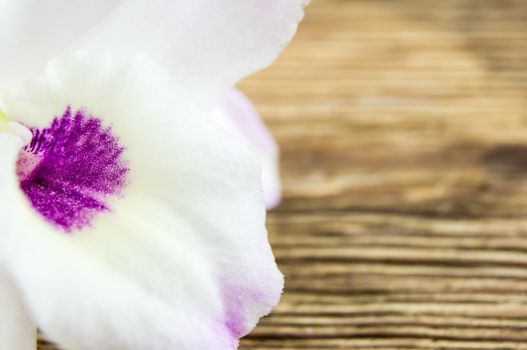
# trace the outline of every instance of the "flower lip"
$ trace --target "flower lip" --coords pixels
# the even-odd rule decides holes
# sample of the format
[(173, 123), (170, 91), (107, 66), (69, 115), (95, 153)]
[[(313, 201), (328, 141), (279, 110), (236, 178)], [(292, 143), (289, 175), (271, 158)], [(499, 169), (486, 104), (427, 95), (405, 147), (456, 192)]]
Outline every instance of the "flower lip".
[(107, 203), (108, 196), (119, 195), (126, 182), (126, 176), (129, 170), (122, 157), (124, 149), (109, 127), (104, 127), (100, 118), (90, 114), (82, 108), (73, 113), (71, 108), (67, 107), (62, 116), (54, 118), (51, 125), (44, 129), (31, 128), (32, 139), (19, 154), (17, 165), (17, 173), (21, 188), (34, 208), (48, 221), (68, 232), (81, 229), (90, 225), (97, 213), (111, 210)]

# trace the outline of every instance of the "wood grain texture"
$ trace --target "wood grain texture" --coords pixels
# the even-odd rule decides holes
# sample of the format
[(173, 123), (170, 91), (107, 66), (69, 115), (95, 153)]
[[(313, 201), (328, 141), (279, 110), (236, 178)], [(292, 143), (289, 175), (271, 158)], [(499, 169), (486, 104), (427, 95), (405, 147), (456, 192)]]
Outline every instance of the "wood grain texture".
[[(283, 205), (269, 215), (268, 227), (279, 265), (288, 279), (281, 305), (241, 342), (241, 350), (358, 349), (527, 349), (527, 0), (314, 0), (295, 40), (273, 67), (244, 81), (240, 87), (249, 94), (282, 147), (282, 168), (285, 196)], [(40, 349), (52, 350), (43, 341)]]

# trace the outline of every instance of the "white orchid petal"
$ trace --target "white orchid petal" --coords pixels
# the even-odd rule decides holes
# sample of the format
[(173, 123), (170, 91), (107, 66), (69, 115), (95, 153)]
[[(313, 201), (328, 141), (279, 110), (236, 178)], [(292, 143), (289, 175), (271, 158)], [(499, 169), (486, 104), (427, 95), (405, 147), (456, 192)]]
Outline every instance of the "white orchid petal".
[(0, 349), (7, 350), (34, 350), (36, 346), (37, 329), (30, 319), (26, 311), (20, 294), (9, 275), (1, 265), (0, 268)]
[(229, 87), (245, 76), (263, 68), (273, 62), (295, 33), (298, 23), (303, 17), (303, 9), (309, 0), (191, 0), (132, 0), (124, 3), (109, 17), (87, 36), (86, 40), (79, 48), (108, 50), (125, 54), (148, 54), (172, 72), (174, 76), (188, 88), (195, 92), (198, 98), (213, 101), (224, 89)]
[(173, 81), (166, 72), (144, 57), (127, 64), (104, 57), (97, 58), (86, 55), (77, 55), (72, 58), (54, 62), (48, 69), (46, 78), (18, 93), (7, 96), (4, 102), (6, 114), (12, 119), (30, 126), (41, 127), (48, 125), (52, 116), (61, 114), (67, 104), (74, 109), (82, 106), (111, 126), (125, 150), (123, 154), (130, 169), (122, 195), (111, 199), (109, 212), (100, 213), (89, 226), (77, 232), (67, 233), (48, 222), (32, 207), (18, 185), (13, 159), (0, 164), (0, 191), (2, 198), (0, 209), (7, 231), (1, 236), (0, 251), (28, 303), (28, 308), (46, 335), (67, 349), (135, 349), (224, 350), (236, 348), (238, 338), (251, 330), (259, 318), (270, 311), (278, 301), (283, 282), (268, 244), (264, 225), (265, 213), (261, 191), (258, 162), (243, 143), (226, 135), (222, 128), (210, 122), (207, 113), (194, 106), (184, 89)]
[(0, 58), (0, 86), (5, 87), (18, 83), (34, 75), (42, 70), (49, 59), (59, 55), (78, 40), (81, 36), (93, 29), (97, 22), (108, 16), (112, 11), (122, 0), (46, 0), (42, 1), (26, 0), (0, 0), (0, 40), (3, 49)]
[[(35, 326), (27, 313), (19, 291), (12, 278), (3, 266), (3, 260), (0, 260), (0, 349), (9, 350), (31, 350), (35, 349), (37, 332)], [(13, 162), (16, 156), (17, 150), (21, 148), (25, 142), (24, 138), (19, 136), (24, 134), (23, 127), (10, 122), (0, 121), (0, 157), (0, 164)], [(0, 184), (0, 192), (1, 192), (3, 184)]]
[(107, 51), (116, 54), (130, 55), (147, 54), (168, 69), (177, 80), (193, 91), (194, 96), (211, 103), (224, 90), (246, 75), (263, 68), (272, 62), (293, 36), (298, 22), (302, 19), (306, 0), (111, 0), (48, 0), (44, 1), (24, 0), (0, 0), (0, 40), (4, 47), (0, 61), (0, 84), (4, 85), (28, 77), (43, 66), (48, 59), (58, 56), (69, 48)]
[[(3, 265), (3, 261), (0, 259), (0, 294), (0, 349), (7, 350), (33, 350), (36, 346), (36, 327), (31, 320), (26, 310), (19, 291), (12, 278)], [(19, 132), (11, 132), (14, 128), (12, 124), (0, 121), (0, 156), (0, 164), (13, 161), (16, 155), (16, 151), (24, 144), (24, 139), (17, 134)]]
[(220, 101), (212, 110), (213, 118), (225, 128), (249, 144), (259, 157), (262, 163), (262, 184), (265, 202), (268, 209), (272, 209), (278, 205), (281, 199), (281, 185), (279, 171), (279, 149), (277, 143), (260, 118), (255, 108), (247, 97), (240, 91), (236, 89), (228, 89), (221, 97)]

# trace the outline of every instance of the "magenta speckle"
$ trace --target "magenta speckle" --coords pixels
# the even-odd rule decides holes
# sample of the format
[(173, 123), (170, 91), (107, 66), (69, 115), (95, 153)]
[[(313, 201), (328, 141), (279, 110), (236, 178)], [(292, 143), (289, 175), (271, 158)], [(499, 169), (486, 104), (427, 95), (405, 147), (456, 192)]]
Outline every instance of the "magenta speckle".
[(97, 213), (108, 211), (107, 198), (111, 195), (119, 195), (126, 182), (126, 175), (129, 170), (122, 157), (124, 149), (113, 134), (111, 128), (103, 125), (101, 119), (81, 109), (73, 114), (69, 106), (61, 116), (54, 118), (51, 125), (44, 129), (31, 128), (33, 137), (30, 143), (20, 152), (17, 164), (17, 173), (21, 188), (33, 206), (45, 219), (68, 232), (88, 226)]

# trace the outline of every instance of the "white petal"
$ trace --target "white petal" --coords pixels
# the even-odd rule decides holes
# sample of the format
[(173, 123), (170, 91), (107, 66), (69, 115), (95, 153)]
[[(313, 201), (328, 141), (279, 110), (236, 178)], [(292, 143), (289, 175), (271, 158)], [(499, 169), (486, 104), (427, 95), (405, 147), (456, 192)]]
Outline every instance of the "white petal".
[(241, 78), (270, 64), (287, 44), (296, 30), (297, 23), (302, 19), (306, 0), (111, 0), (48, 0), (44, 1), (24, 0), (0, 0), (0, 40), (4, 48), (0, 57), (0, 86), (6, 86), (14, 81), (32, 76), (48, 59), (58, 56), (69, 48), (107, 51), (116, 54), (130, 55), (145, 54), (159, 62), (171, 72), (176, 79), (192, 90), (194, 96), (212, 103), (224, 89), (230, 87)]
[(136, 53), (147, 54), (169, 69), (176, 79), (195, 92), (196, 96), (214, 101), (224, 89), (229, 87), (245, 76), (263, 68), (273, 62), (295, 33), (298, 23), (303, 17), (303, 8), (307, 5), (308, 0), (181, 0), (132, 0), (124, 3), (94, 31), (90, 33), (80, 48), (87, 49), (102, 49), (125, 54)]
[(70, 59), (55, 62), (48, 68), (47, 77), (24, 91), (5, 98), (6, 113), (10, 118), (30, 126), (42, 127), (49, 123), (52, 116), (61, 114), (67, 104), (75, 108), (82, 106), (108, 123), (126, 148), (125, 155), (130, 167), (129, 182), (122, 195), (111, 203), (112, 211), (98, 216), (92, 226), (68, 235), (43, 219), (30, 205), (18, 186), (12, 159), (0, 165), (0, 196), (9, 200), (0, 202), (0, 211), (6, 231), (1, 237), (0, 254), (7, 259), (9, 269), (22, 289), (30, 311), (46, 334), (67, 349), (137, 349), (220, 350), (236, 348), (238, 338), (250, 331), (260, 317), (269, 312), (278, 301), (283, 282), (268, 244), (264, 225), (265, 213), (261, 192), (258, 162), (244, 144), (229, 136), (202, 111), (193, 106), (185, 91), (148, 59), (139, 59), (127, 65), (105, 58), (78, 55)]
[(279, 149), (277, 143), (260, 118), (256, 110), (247, 97), (240, 91), (236, 89), (228, 89), (222, 96), (219, 103), (212, 110), (213, 118), (225, 128), (248, 143), (258, 156), (262, 164), (262, 184), (265, 203), (267, 208), (271, 209), (277, 206), (281, 199), (281, 185), (279, 171)]
[(34, 350), (36, 346), (37, 329), (30, 319), (25, 309), (18, 290), (9, 275), (1, 265), (0, 268), (0, 349), (5, 350)]
[(0, 40), (3, 49), (0, 58), (0, 86), (5, 87), (26, 79), (41, 71), (49, 59), (59, 55), (70, 46), (74, 44), (81, 36), (92, 30), (96, 23), (108, 15), (123, 0), (45, 0), (41, 1), (29, 0), (0, 0)]
[[(0, 258), (0, 349), (9, 350), (28, 350), (35, 349), (36, 345), (37, 329), (29, 317), (22, 301), (21, 295), (12, 278), (3, 266), (3, 262)], [(21, 126), (13, 123), (0, 120), (0, 163), (4, 164), (12, 161), (16, 151), (25, 143), (24, 138), (19, 136), (21, 134), (25, 136)]]
[[(19, 291), (8, 272), (5, 269), (2, 262), (0, 262), (0, 349), (5, 350), (32, 350), (36, 348), (36, 337), (37, 333), (36, 328), (26, 311)], [(10, 161), (8, 158), (13, 157), (14, 151), (20, 148), (23, 144), (23, 139), (15, 134), (5, 132), (7, 128), (5, 124), (0, 120), (0, 163), (3, 164)]]

